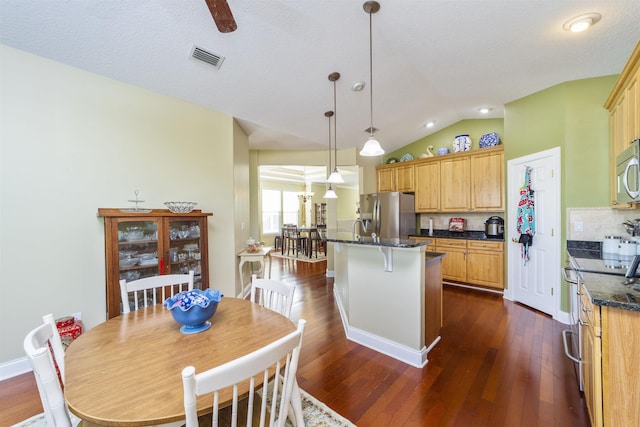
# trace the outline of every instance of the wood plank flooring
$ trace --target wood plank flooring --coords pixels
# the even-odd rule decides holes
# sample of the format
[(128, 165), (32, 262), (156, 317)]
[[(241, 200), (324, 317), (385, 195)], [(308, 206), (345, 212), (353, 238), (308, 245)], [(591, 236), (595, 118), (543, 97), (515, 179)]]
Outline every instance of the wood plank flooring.
[[(346, 340), (338, 310), (333, 297), (333, 280), (325, 277), (326, 263), (303, 263), (274, 257), (272, 277), (296, 283), (296, 297), (292, 311), (293, 319), (305, 318), (307, 322), (297, 381), (303, 389), (361, 427), (376, 426), (551, 426), (589, 426), (583, 397), (579, 391), (571, 362), (564, 355), (560, 332), (565, 326), (540, 313), (518, 304), (503, 300), (502, 296), (458, 287), (444, 286), (444, 326), (441, 333), (442, 339), (429, 354), (429, 362), (424, 369), (414, 368), (362, 346)], [(33, 376), (27, 374), (0, 382), (0, 427), (10, 425), (42, 411)]]

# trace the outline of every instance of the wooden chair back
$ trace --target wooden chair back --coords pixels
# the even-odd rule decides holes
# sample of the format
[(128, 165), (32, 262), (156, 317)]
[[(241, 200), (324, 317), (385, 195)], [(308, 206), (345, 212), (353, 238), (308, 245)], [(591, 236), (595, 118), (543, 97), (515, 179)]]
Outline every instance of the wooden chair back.
[(290, 317), (295, 290), (295, 285), (281, 281), (273, 279), (258, 278), (256, 274), (253, 274), (251, 283), (250, 300), (279, 313), (288, 318)]
[(194, 284), (194, 271), (189, 271), (189, 274), (174, 274), (153, 276), (128, 282), (125, 280), (120, 280), (120, 284), (122, 307), (122, 313), (129, 313), (131, 310), (130, 304), (133, 304), (135, 310), (151, 305), (162, 303), (168, 298), (173, 296), (182, 291), (189, 290), (193, 290)]
[[(291, 407), (291, 400), (306, 320), (299, 320), (297, 330), (256, 351), (222, 365), (196, 375), (194, 366), (189, 366), (183, 369), (182, 373), (184, 393), (184, 403), (186, 418), (186, 427), (198, 427), (197, 404), (197, 397), (206, 394), (213, 394), (212, 426), (217, 426), (220, 418), (219, 398), (221, 390), (231, 389), (233, 394), (231, 411), (228, 415), (232, 426), (239, 425), (265, 425), (280, 427), (284, 426)], [(248, 382), (249, 386), (248, 398), (239, 400), (238, 384)], [(256, 394), (262, 385), (266, 385), (271, 378), (279, 378), (283, 381), (273, 380), (269, 387), (262, 387), (260, 395)], [(239, 414), (243, 414), (244, 419), (238, 422)], [(254, 415), (260, 420), (253, 420)]]

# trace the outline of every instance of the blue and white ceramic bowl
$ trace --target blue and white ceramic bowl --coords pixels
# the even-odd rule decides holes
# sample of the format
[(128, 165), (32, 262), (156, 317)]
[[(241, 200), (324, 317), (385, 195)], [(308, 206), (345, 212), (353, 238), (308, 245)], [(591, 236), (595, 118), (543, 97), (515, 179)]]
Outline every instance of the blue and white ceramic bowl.
[(447, 147), (443, 147), (437, 150), (437, 155), (444, 155), (449, 154), (450, 151), (449, 150)]
[(482, 148), (490, 147), (495, 146), (500, 144), (500, 138), (498, 134), (494, 132), (493, 132), (482, 135), (479, 141), (479, 147)]
[(181, 292), (172, 297), (166, 299), (163, 304), (170, 310), (175, 321), (183, 325), (180, 329), (181, 333), (190, 334), (206, 331), (212, 324), (208, 321), (215, 313), (218, 305), (223, 295), (218, 290), (207, 289), (203, 291), (199, 289)]

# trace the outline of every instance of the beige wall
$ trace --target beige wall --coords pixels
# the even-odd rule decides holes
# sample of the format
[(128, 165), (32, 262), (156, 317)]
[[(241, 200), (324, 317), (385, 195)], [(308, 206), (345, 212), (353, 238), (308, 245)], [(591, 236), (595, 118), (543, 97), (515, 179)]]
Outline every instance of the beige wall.
[(129, 207), (136, 188), (146, 208), (164, 208), (163, 202), (170, 200), (196, 201), (200, 209), (214, 214), (209, 220), (210, 286), (233, 296), (236, 284), (235, 242), (244, 240), (234, 218), (249, 222), (247, 139), (232, 117), (0, 45), (0, 156), (0, 378), (23, 357), (22, 341), (27, 332), (41, 322), (41, 316), (51, 312), (57, 317), (81, 311), (86, 328), (90, 328), (105, 320), (105, 269), (103, 220), (96, 217), (98, 208)]

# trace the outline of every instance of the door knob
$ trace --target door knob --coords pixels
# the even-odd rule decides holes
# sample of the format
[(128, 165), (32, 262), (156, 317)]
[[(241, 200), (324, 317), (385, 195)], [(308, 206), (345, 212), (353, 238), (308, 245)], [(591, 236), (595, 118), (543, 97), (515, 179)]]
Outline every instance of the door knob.
[(519, 240), (518, 239), (514, 237), (513, 239), (512, 237), (512, 242), (517, 243), (519, 243)]

